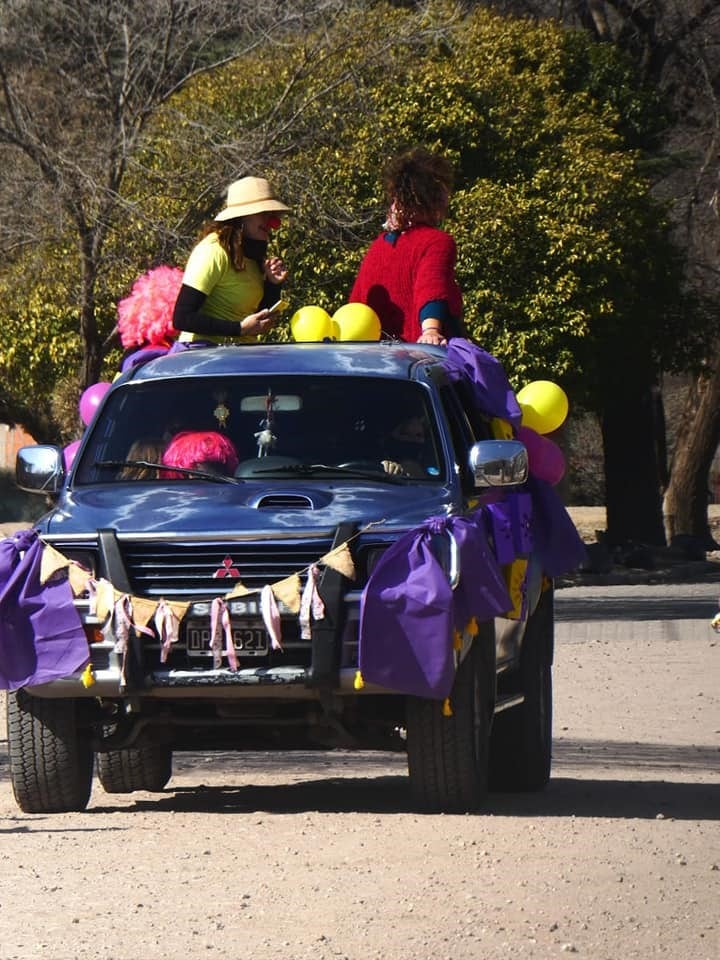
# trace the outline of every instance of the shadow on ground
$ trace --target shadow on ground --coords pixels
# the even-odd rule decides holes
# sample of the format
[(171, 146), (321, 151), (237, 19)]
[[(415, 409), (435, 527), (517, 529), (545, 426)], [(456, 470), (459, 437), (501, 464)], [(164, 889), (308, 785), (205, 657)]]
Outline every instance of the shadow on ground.
[[(134, 811), (221, 814), (292, 814), (306, 812), (400, 814), (414, 813), (403, 753), (304, 752), (190, 753), (175, 755), (175, 778), (163, 793), (124, 797), (120, 806), (95, 783), (91, 808), (86, 815)], [(545, 792), (522, 794), (492, 793), (483, 812), (494, 816), (535, 817), (579, 817), (613, 819), (662, 819), (713, 821), (720, 819), (720, 783), (700, 782), (709, 774), (717, 773), (720, 753), (712, 747), (618, 742), (560, 740), (555, 742), (554, 775)], [(9, 785), (6, 755), (0, 754), (0, 779)]]

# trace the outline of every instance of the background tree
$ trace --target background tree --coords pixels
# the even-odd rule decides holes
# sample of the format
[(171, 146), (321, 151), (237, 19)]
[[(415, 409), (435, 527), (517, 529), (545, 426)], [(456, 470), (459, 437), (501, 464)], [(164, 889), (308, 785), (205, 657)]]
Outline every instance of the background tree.
[[(4, 421), (25, 423), (40, 439), (60, 430), (50, 397), (60, 383), (79, 380), (79, 387), (96, 381), (112, 341), (116, 303), (143, 268), (172, 257), (204, 218), (220, 205), (227, 182), (246, 173), (273, 173), (275, 143), (287, 145), (299, 125), (304, 103), (292, 92), (308, 72), (322, 74), (323, 60), (333, 56), (326, 31), (343, 18), (347, 5), (341, 0), (256, 4), (247, 0), (112, 0), (104, 5), (87, 0), (7, 0), (0, 11), (0, 159), (7, 174), (0, 183), (0, 238), (7, 256), (4, 308), (13, 316), (17, 348), (0, 353), (0, 415)], [(184, 86), (232, 62), (238, 63), (247, 124), (230, 132), (223, 117), (238, 95), (231, 87), (205, 101), (177, 96)], [(44, 342), (24, 320), (34, 276), (47, 280), (33, 302), (49, 318), (48, 334), (67, 329), (74, 316), (77, 336), (71, 338), (73, 349), (55, 352), (53, 367), (41, 362)], [(373, 55), (379, 63), (390, 41), (380, 37)], [(57, 269), (76, 278), (73, 284), (54, 281)], [(212, 85), (197, 84), (193, 97), (212, 94)], [(294, 57), (294, 72), (281, 69), (290, 52)], [(261, 47), (269, 51), (262, 62), (252, 55)], [(169, 170), (168, 157), (183, 159)], [(262, 70), (255, 90), (253, 70)], [(312, 96), (320, 96), (322, 80)]]
[[(668, 122), (661, 137), (645, 145), (653, 160), (651, 171), (655, 195), (669, 202), (676, 246), (684, 253), (684, 276), (688, 291), (697, 298), (712, 322), (720, 296), (718, 195), (720, 188), (720, 164), (718, 146), (720, 107), (720, 7), (715, 0), (562, 0), (500, 0), (491, 4), (502, 11), (554, 18), (567, 25), (580, 26), (599, 42), (612, 44), (629, 53), (643, 81), (663, 95), (669, 106)], [(720, 365), (717, 360), (718, 340), (713, 341), (688, 390), (674, 435), (676, 442), (664, 498), (665, 520), (668, 536), (691, 535), (707, 548), (716, 546), (710, 534), (707, 517), (708, 471), (720, 439)]]
[(299, 31), (309, 19), (337, 9), (337, 2), (287, 4), (273, 1), (260, 5), (247, 0), (116, 0), (105, 4), (86, 0), (5, 0), (0, 13), (0, 159), (4, 172), (0, 196), (0, 239), (8, 257), (21, 259), (30, 277), (52, 248), (72, 242), (77, 281), (72, 308), (77, 311), (82, 355), (81, 382), (87, 384), (97, 381), (113, 318), (103, 308), (112, 301), (111, 271), (117, 271), (118, 243), (108, 264), (107, 244), (112, 235), (130, 237), (140, 213), (123, 194), (123, 180), (132, 168), (148, 121), (189, 79), (239, 57), (273, 37), (279, 44), (290, 30)]
[[(340, 125), (323, 100), (304, 120), (322, 131), (333, 125), (332, 136), (290, 156), (285, 167), (300, 169), (305, 188), (300, 207), (301, 232), (288, 232), (291, 257), (296, 236), (310, 255), (296, 255), (296, 292), (335, 308), (347, 293), (362, 250), (383, 219), (377, 174), (384, 160), (402, 146), (422, 141), (451, 155), (459, 166), (460, 184), (452, 205), (450, 227), (459, 240), (460, 270), (470, 328), (481, 343), (502, 359), (518, 386), (537, 376), (553, 376), (565, 384), (575, 401), (603, 413), (609, 533), (614, 540), (663, 541), (654, 389), (661, 369), (683, 369), (699, 344), (697, 318), (682, 295), (680, 264), (668, 237), (662, 209), (650, 199), (642, 153), (633, 147), (663, 121), (659, 101), (636, 85), (631, 67), (609, 46), (599, 48), (581, 36), (555, 28), (499, 19), (479, 11), (447, 28), (442, 40), (408, 60), (397, 51), (378, 75), (366, 65), (360, 48), (346, 50), (362, 68), (338, 89), (347, 108)], [(362, 37), (363, 44), (373, 32), (368, 22)], [(316, 197), (327, 198), (319, 210)]]
[(609, 528), (616, 539), (660, 539), (659, 458), (651, 426), (653, 387), (661, 370), (687, 368), (702, 338), (697, 314), (681, 293), (677, 257), (668, 239), (662, 208), (650, 199), (643, 149), (666, 123), (658, 97), (637, 85), (632, 69), (611, 44), (594, 44), (586, 35), (551, 24), (509, 20), (439, 2), (411, 10), (391, 4), (345, 4), (325, 8), (323, 18), (292, 25), (217, 70), (198, 69), (145, 118), (114, 201), (112, 228), (104, 234), (106, 301), (102, 334), (112, 329), (114, 302), (136, 275), (157, 259), (183, 261), (197, 225), (219, 205), (227, 180), (246, 173), (269, 174), (295, 208), (282, 235), (293, 271), (293, 302), (316, 302), (333, 309), (343, 302), (366, 244), (378, 230), (384, 212), (378, 173), (386, 157), (418, 141), (442, 150), (455, 160), (460, 175), (449, 224), (459, 241), (459, 270), (472, 331), (484, 346), (501, 357), (517, 387), (538, 376), (549, 376), (565, 384), (576, 406), (601, 411), (606, 421)]

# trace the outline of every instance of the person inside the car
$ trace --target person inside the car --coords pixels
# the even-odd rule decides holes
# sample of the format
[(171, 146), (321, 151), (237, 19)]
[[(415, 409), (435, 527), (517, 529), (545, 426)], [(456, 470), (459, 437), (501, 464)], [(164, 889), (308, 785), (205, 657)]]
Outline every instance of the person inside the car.
[(161, 464), (164, 447), (164, 443), (150, 439), (138, 439), (131, 445), (126, 456), (127, 465), (122, 468), (119, 475), (119, 479), (136, 479), (140, 480), (157, 479), (160, 475), (160, 467), (143, 465), (141, 461), (145, 464)]
[[(237, 468), (239, 461), (236, 449), (228, 437), (216, 431), (184, 431), (173, 437), (163, 455), (162, 462), (166, 468), (176, 467), (227, 476), (232, 476)], [(168, 469), (161, 472), (164, 479), (183, 479), (183, 474)]]
[(422, 414), (415, 412), (403, 416), (392, 429), (384, 441), (383, 450), (389, 458), (381, 460), (384, 471), (388, 474), (418, 478), (427, 477), (427, 471), (423, 465), (427, 435), (426, 419)]
[(281, 215), (289, 212), (289, 208), (279, 200), (269, 182), (262, 178), (248, 176), (234, 182), (228, 187), (226, 204), (204, 228), (188, 259), (173, 314), (173, 325), (180, 333), (172, 352), (192, 346), (209, 345), (229, 341), (252, 342), (276, 324), (280, 312), (269, 310), (280, 302), (282, 286), (289, 274), (281, 257), (267, 255), (271, 232), (281, 225)]

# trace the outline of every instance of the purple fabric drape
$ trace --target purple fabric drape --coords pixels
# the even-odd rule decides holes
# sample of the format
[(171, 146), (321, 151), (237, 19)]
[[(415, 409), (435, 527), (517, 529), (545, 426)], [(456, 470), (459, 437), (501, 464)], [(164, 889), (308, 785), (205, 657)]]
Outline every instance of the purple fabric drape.
[(550, 484), (537, 478), (530, 477), (527, 482), (532, 496), (533, 508), (533, 529), (536, 550), (545, 574), (552, 577), (575, 570), (587, 560), (586, 548), (573, 522), (557, 492)]
[(0, 541), (0, 689), (14, 690), (24, 686), (33, 686), (66, 676), (83, 667), (89, 660), (88, 644), (79, 615), (74, 605), (71, 587), (65, 575), (53, 578), (44, 585), (39, 582), (43, 544), (34, 530), (26, 530)]
[(444, 697), (448, 695), (454, 678), (452, 593), (445, 573), (432, 551), (429, 531), (427, 523), (400, 538), (385, 552), (370, 576), (361, 600), (359, 666), (364, 680), (406, 693), (424, 697)]
[(522, 413), (514, 392), (500, 363), (496, 358), (465, 338), (452, 338), (448, 344), (445, 366), (451, 380), (466, 379), (471, 385), (478, 409), (490, 416), (506, 419), (516, 428), (520, 425)]
[(468, 517), (452, 517), (447, 520), (448, 528), (455, 538), (459, 548), (461, 577), (453, 595), (454, 628), (462, 632), (474, 616), (480, 622), (502, 615), (511, 608), (512, 604), (505, 581), (492, 547), (486, 536), (484, 512), (480, 509)]
[(487, 518), (495, 547), (495, 555), (498, 563), (505, 564), (512, 562), (517, 556), (527, 556), (533, 548), (535, 520), (531, 493), (522, 492), (511, 492), (506, 495), (506, 499), (486, 506)]
[[(485, 620), (505, 612), (512, 606), (504, 581), (487, 540), (480, 512), (474, 517), (433, 518), (397, 541), (384, 553), (370, 577), (363, 593), (360, 622), (359, 665), (364, 680), (412, 695), (440, 699), (449, 695), (454, 679), (453, 633), (466, 627), (473, 616)], [(432, 537), (449, 532), (456, 538), (460, 561), (460, 581), (455, 591), (451, 590), (446, 572), (433, 551)]]

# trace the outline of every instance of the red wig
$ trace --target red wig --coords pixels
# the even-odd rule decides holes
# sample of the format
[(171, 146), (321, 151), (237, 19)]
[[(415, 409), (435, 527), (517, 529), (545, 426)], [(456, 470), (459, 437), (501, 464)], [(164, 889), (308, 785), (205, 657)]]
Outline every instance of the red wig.
[[(206, 464), (208, 469), (219, 469), (227, 475), (233, 475), (239, 463), (239, 459), (233, 443), (223, 434), (211, 431), (205, 432), (184, 431), (174, 436), (163, 455), (162, 462), (167, 467), (179, 467), (187, 469), (202, 469)], [(181, 476), (171, 471), (163, 471), (163, 478), (177, 479)]]

